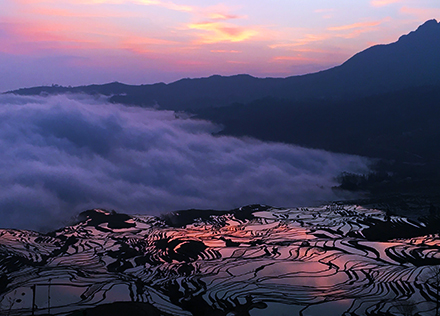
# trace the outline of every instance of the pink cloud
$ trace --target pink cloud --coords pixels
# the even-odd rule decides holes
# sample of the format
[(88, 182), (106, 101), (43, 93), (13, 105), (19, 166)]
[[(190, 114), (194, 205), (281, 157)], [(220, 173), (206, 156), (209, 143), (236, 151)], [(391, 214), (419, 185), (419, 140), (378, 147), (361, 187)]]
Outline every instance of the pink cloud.
[(379, 26), (384, 23), (391, 20), (390, 16), (378, 21), (373, 21), (361, 22), (350, 24), (326, 28), (333, 33), (338, 32), (333, 36), (336, 38), (341, 38), (350, 39), (358, 37), (362, 34), (380, 30), (379, 29)]
[(272, 57), (272, 61), (308, 61), (316, 61), (315, 59), (302, 56), (277, 56), (273, 58)]
[(400, 3), (404, 1), (401, 0), (373, 0), (370, 2), (372, 6), (376, 7), (380, 7), (385, 6), (396, 3)]
[(167, 1), (167, 2), (156, 0), (134, 0), (130, 1), (122, 1), (125, 2), (132, 2), (137, 4), (148, 5), (154, 5), (163, 7), (172, 10), (186, 12), (191, 12), (195, 10), (195, 8), (191, 6), (185, 5), (180, 5), (173, 2)]
[(93, 11), (93, 10), (86, 11), (84, 10), (76, 10), (72, 9), (70, 10), (57, 8), (47, 7), (26, 7), (28, 8), (23, 8), (22, 12), (26, 14), (37, 16), (43, 16), (60, 17), (88, 19), (93, 18), (129, 18), (142, 17), (139, 13), (134, 12), (118, 11), (103, 7), (98, 10)]
[(226, 62), (230, 64), (241, 65), (245, 65), (249, 64), (248, 62), (240, 61), (235, 61), (229, 60)]
[(238, 19), (243, 18), (243, 17), (236, 15), (229, 14), (215, 13), (211, 13), (207, 16), (211, 19), (214, 20), (225, 20)]
[(18, 22), (9, 22), (2, 25), (3, 32), (6, 34), (1, 41), (2, 51), (18, 55), (33, 54), (39, 51), (43, 51), (48, 49), (57, 50), (66, 50), (79, 49), (84, 50), (91, 49), (102, 48), (105, 46), (97, 42), (85, 37), (78, 36), (78, 34), (69, 33), (69, 28), (62, 24), (45, 24)]
[(185, 12), (190, 12), (194, 11), (195, 7), (186, 5), (180, 5), (170, 1), (148, 0), (63, 0), (59, 1), (53, 0), (15, 0), (18, 2), (24, 4), (57, 4), (61, 3), (65, 4), (82, 5), (87, 5), (116, 4), (129, 4), (129, 3), (141, 5), (150, 5), (163, 7), (172, 10), (180, 11)]
[(434, 18), (440, 16), (440, 8), (417, 8), (405, 6), (398, 11), (402, 14), (411, 15), (417, 17), (417, 19), (423, 21)]
[(212, 50), (209, 52), (216, 53), (242, 53), (242, 51), (232, 50)]
[(369, 22), (362, 22), (351, 24), (334, 27), (329, 27), (328, 30), (333, 31), (340, 31), (356, 29), (370, 27), (372, 27), (380, 25), (383, 22), (381, 21), (373, 21)]
[(150, 59), (154, 54), (157, 59), (163, 49), (169, 51), (167, 52), (172, 52), (172, 50), (182, 45), (182, 44), (176, 41), (167, 40), (158, 38), (152, 38), (137, 36), (131, 36), (121, 41), (119, 45), (120, 49), (126, 50), (136, 54), (141, 55), (149, 54)]

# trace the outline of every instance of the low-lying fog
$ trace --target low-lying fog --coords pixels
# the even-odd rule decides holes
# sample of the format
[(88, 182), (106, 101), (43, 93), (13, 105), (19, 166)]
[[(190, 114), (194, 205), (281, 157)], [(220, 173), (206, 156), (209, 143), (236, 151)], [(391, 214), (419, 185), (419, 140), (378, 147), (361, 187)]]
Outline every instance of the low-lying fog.
[(341, 171), (365, 173), (369, 162), (366, 158), (338, 154), (275, 143), (266, 143), (254, 140), (211, 136), (219, 128), (206, 121), (176, 118), (174, 112), (153, 110), (107, 103), (105, 99), (77, 96), (28, 97), (0, 94), (0, 228), (52, 229), (65, 224), (80, 211), (98, 207), (129, 213), (155, 214), (190, 208), (228, 209), (244, 205), (257, 203), (279, 206), (311, 205), (340, 198), (330, 188), (336, 184), (335, 178)]

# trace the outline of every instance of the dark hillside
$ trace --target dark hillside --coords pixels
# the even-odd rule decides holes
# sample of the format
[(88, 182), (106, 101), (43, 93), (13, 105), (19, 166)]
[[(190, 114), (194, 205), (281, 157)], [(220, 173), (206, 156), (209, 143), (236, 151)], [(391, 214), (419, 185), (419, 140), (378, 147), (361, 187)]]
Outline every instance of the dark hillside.
[(440, 114), (440, 85), (407, 89), (401, 91), (347, 101), (320, 101), (296, 102), (271, 98), (266, 98), (247, 104), (238, 104), (228, 107), (199, 110), (197, 114), (199, 118), (211, 120), (224, 126), (221, 135), (247, 136), (266, 141), (282, 142), (331, 151), (384, 159), (389, 162), (380, 166), (380, 171), (391, 171), (401, 179), (412, 179), (409, 188), (420, 185), (419, 180), (423, 180), (425, 185), (440, 184)]
[(201, 110), (197, 111), (198, 117), (211, 120), (224, 126), (222, 134), (238, 136), (248, 136), (267, 141), (283, 142), (338, 152), (391, 159), (398, 159), (411, 163), (420, 163), (440, 159), (440, 146), (435, 146), (440, 139), (440, 86), (431, 86), (403, 90), (376, 96), (361, 98), (350, 101), (307, 101), (299, 102), (270, 98), (261, 99), (248, 104), (237, 104), (227, 107)]

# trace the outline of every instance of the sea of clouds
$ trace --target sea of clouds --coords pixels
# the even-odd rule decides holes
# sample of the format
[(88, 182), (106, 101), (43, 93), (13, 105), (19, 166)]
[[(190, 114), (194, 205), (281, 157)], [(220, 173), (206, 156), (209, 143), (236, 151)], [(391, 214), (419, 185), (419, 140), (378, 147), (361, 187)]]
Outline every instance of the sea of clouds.
[(207, 121), (179, 118), (172, 112), (110, 104), (104, 98), (77, 95), (41, 97), (33, 96), (0, 95), (0, 227), (45, 230), (57, 228), (67, 223), (79, 212), (92, 208), (104, 208), (134, 214), (155, 214), (191, 208), (227, 209), (257, 203), (278, 206), (312, 205), (339, 198), (331, 188), (336, 184), (335, 177), (343, 171), (361, 173), (368, 171), (369, 161), (364, 158), (308, 149), (285, 144), (260, 142), (255, 140), (212, 136), (220, 128)]

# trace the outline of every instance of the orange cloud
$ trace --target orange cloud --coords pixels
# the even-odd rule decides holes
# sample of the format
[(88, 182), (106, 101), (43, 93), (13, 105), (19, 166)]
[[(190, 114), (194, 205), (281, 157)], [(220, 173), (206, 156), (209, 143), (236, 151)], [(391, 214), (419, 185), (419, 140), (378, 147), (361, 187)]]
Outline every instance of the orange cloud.
[(223, 23), (215, 22), (203, 22), (199, 23), (193, 23), (186, 26), (190, 29), (200, 30), (208, 33), (200, 35), (201, 39), (201, 43), (207, 44), (221, 42), (239, 42), (247, 40), (253, 37), (259, 33), (252, 29), (248, 29), (241, 27), (228, 25)]

